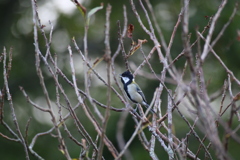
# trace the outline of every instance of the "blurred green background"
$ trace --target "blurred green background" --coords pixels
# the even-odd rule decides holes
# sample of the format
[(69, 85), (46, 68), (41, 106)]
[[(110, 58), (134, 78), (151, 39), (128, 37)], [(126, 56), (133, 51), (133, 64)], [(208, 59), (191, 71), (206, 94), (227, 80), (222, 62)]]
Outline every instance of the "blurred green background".
[[(22, 132), (24, 132), (27, 120), (32, 117), (29, 130), (29, 143), (36, 133), (46, 131), (52, 127), (49, 117), (47, 113), (41, 113), (28, 104), (18, 87), (22, 85), (33, 101), (44, 107), (46, 103), (43, 97), (43, 92), (40, 86), (35, 67), (35, 55), (33, 41), (33, 30), (31, 0), (1, 0), (0, 3), (0, 48), (6, 47), (7, 51), (13, 46), (13, 63), (9, 83), (16, 113)], [(73, 46), (70, 38), (75, 37), (80, 48), (83, 49), (84, 24), (84, 19), (73, 3), (69, 0), (42, 0), (38, 2), (38, 9), (40, 18), (47, 34), (50, 30), (49, 19), (54, 27), (52, 42), (51, 52), (58, 55), (59, 66), (70, 78), (71, 74), (69, 66), (67, 46), (69, 45)], [(112, 12), (110, 18), (110, 42), (112, 54), (116, 51), (118, 44), (118, 32), (117, 21), (119, 20), (123, 25), (123, 5), (127, 7), (128, 20), (128, 24), (132, 24), (136, 27), (133, 36), (134, 40), (141, 39), (146, 39), (150, 42), (143, 45), (147, 54), (152, 49), (153, 45), (148, 36), (140, 27), (132, 11), (128, 0), (115, 1), (107, 0), (97, 1), (99, 0), (84, 0), (80, 2), (89, 10), (100, 5), (102, 1), (104, 4), (104, 8), (98, 12), (91, 18), (88, 37), (88, 43), (89, 55), (92, 62), (98, 57), (102, 57), (105, 53), (104, 38), (104, 31), (106, 8), (108, 3), (112, 5)], [(240, 12), (238, 11), (235, 17), (226, 31), (214, 48), (217, 54), (221, 57), (224, 62), (234, 73), (239, 79), (240, 57), (240, 44), (237, 33), (240, 28)], [(150, 0), (152, 5), (158, 22), (167, 43), (169, 42), (173, 28), (178, 18), (181, 8), (181, 2), (174, 0), (162, 1)], [(221, 1), (212, 0), (190, 1), (190, 8), (189, 31), (192, 32), (190, 42), (194, 42), (196, 37), (195, 30), (198, 27), (200, 31), (207, 25), (208, 21), (204, 16), (213, 16), (217, 10)], [(226, 74), (224, 70), (212, 55), (208, 56), (204, 65), (205, 79), (211, 83), (209, 86), (208, 91), (212, 93), (221, 88), (226, 77)], [(58, 149), (58, 140), (47, 135), (39, 138), (34, 148), (35, 151), (45, 159), (64, 159), (64, 157)], [(0, 136), (0, 151), (1, 159), (24, 159), (25, 155), (22, 145), (5, 139)], [(213, 37), (219, 34), (220, 30), (227, 21), (231, 14), (235, 5), (235, 1), (228, 1), (228, 2), (222, 13), (220, 18), (217, 22)], [(150, 101), (159, 82), (156, 80), (147, 80), (143, 77), (139, 76), (137, 82), (140, 84), (146, 95), (147, 100)], [(100, 82), (93, 79), (93, 85), (91, 89), (93, 97), (102, 102), (106, 102), (106, 87)], [(148, 159), (148, 152), (144, 150), (137, 137), (136, 138), (129, 148), (132, 153), (134, 159)], [(107, 134), (110, 139), (117, 147), (115, 127), (119, 119), (120, 113), (111, 112), (111, 115), (107, 130)], [(174, 114), (175, 133), (178, 138), (185, 137), (188, 131), (187, 124), (176, 114)], [(183, 49), (181, 38), (181, 26), (179, 26), (176, 35), (171, 52), (172, 57), (176, 57)], [(55, 96), (55, 85), (46, 68), (43, 65), (44, 75), (49, 92), (54, 104)], [(79, 86), (83, 85), (82, 62), (78, 54), (75, 52), (75, 64), (80, 67), (77, 69)], [(125, 127), (124, 136), (127, 141), (134, 130), (134, 122), (129, 115), (128, 122)], [(14, 129), (11, 113), (7, 103), (5, 101), (4, 116), (4, 120)], [(72, 157), (78, 157), (80, 148), (68, 139), (67, 144)], [(72, 99), (72, 104), (76, 104), (78, 99), (73, 95), (74, 91), (63, 80), (62, 83), (66, 92)], [(121, 73), (125, 70), (121, 54), (116, 58), (116, 66), (117, 72)], [(157, 56), (151, 58), (151, 63), (158, 74), (160, 74), (162, 67), (159, 62)], [(93, 128), (89, 123), (83, 115), (78, 117), (83, 123), (89, 132), (93, 131), (92, 136), (96, 136)], [(189, 142), (193, 152), (196, 152), (198, 146), (195, 138), (190, 136)], [(138, 54), (129, 60), (138, 66), (143, 59), (142, 55)], [(124, 107), (113, 93), (112, 106), (119, 108)], [(233, 157), (237, 157), (238, 148), (234, 146), (234, 142), (230, 141), (231, 149), (230, 153)], [(39, 32), (39, 42), (41, 51), (45, 54), (46, 50), (43, 38)], [(146, 19), (138, 1), (134, 1), (144, 23), (146, 23)], [(105, 62), (102, 62), (98, 70), (103, 77), (106, 78)], [(69, 129), (73, 134), (78, 135), (71, 119), (67, 121)], [(158, 155), (161, 155), (162, 159), (167, 159), (167, 156), (161, 146), (157, 145)], [(184, 57), (176, 63), (176, 66), (182, 69), (184, 64)], [(8, 131), (0, 125), (0, 132), (11, 137)], [(130, 47), (130, 40), (125, 38), (125, 47), (127, 51)], [(105, 146), (105, 155), (106, 159), (113, 159), (108, 153)], [(162, 95), (163, 107), (166, 103), (166, 96)], [(3, 77), (0, 80), (1, 89), (3, 86)], [(142, 70), (149, 71), (146, 65)], [(240, 87), (233, 84), (236, 89), (236, 92)], [(197, 51), (194, 47), (193, 54)], [(174, 87), (170, 83), (168, 87)], [(202, 138), (202, 132), (198, 132)], [(32, 155), (30, 159), (36, 159)], [(82, 115), (80, 111), (76, 112)]]

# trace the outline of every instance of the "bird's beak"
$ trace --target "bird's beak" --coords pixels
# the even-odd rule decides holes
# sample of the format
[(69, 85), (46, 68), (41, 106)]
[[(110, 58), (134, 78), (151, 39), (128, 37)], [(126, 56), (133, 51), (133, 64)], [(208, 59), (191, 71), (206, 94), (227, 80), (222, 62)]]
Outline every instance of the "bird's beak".
[(122, 76), (120, 73), (119, 75), (120, 79)]

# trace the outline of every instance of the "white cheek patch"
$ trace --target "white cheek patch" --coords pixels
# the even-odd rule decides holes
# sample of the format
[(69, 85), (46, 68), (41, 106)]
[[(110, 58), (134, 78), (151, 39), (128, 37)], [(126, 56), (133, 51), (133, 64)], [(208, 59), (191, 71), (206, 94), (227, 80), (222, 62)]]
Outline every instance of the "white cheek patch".
[(125, 84), (131, 80), (127, 77), (122, 77), (122, 81), (123, 80)]

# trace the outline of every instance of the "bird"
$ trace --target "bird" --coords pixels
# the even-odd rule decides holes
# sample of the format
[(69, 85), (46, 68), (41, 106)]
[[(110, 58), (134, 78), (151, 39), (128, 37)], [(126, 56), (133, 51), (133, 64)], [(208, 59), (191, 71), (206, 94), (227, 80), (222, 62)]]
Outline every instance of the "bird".
[[(130, 100), (135, 103), (140, 104), (148, 108), (150, 107), (146, 100), (146, 99), (142, 91), (139, 86), (135, 81), (133, 76), (129, 70), (127, 70), (120, 75), (121, 81), (123, 85), (124, 90)], [(153, 109), (149, 110), (156, 115), (157, 115), (155, 111)]]

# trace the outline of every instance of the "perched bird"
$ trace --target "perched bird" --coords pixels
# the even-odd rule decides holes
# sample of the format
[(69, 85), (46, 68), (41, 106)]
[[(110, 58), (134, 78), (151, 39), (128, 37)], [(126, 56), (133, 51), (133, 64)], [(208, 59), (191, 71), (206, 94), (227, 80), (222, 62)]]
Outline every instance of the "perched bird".
[[(147, 108), (149, 107), (149, 106), (146, 101), (145, 97), (142, 91), (138, 85), (134, 80), (134, 78), (130, 71), (126, 71), (120, 75), (121, 81), (123, 83), (123, 87), (128, 97), (132, 102), (137, 103), (143, 105)], [(155, 112), (154, 112), (151, 108), (151, 112), (155, 114), (157, 113)]]

